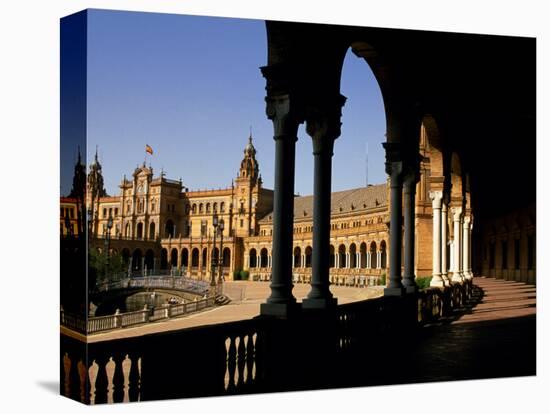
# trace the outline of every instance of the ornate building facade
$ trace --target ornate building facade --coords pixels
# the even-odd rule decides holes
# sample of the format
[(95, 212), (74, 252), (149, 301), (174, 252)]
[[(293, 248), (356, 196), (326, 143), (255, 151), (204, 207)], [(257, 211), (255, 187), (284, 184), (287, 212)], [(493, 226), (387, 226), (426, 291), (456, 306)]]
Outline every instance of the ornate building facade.
[[(224, 279), (231, 280), (235, 271), (246, 270), (252, 280), (269, 280), (272, 272), (273, 190), (264, 188), (253, 142), (249, 137), (236, 177), (226, 188), (190, 191), (181, 180), (168, 179), (162, 171), (156, 178), (152, 168), (143, 164), (135, 169), (130, 178), (124, 177), (119, 186), (119, 196), (108, 196), (103, 186), (102, 167), (96, 155), (88, 173), (86, 201), (91, 244), (101, 252), (108, 243), (111, 253), (120, 253), (133, 274), (153, 274), (166, 271), (201, 279), (211, 278), (213, 262), (221, 262)], [(444, 157), (438, 139), (437, 129), (427, 117), (423, 122), (419, 139), (420, 174), (412, 180), (415, 197), (414, 207), (415, 237), (415, 277), (433, 276), (432, 285), (446, 285), (454, 278), (470, 277), (473, 273), (471, 256), (473, 220), (471, 209), (468, 177), (461, 173), (459, 160), (456, 154)], [(331, 193), (330, 277), (331, 283), (358, 285), (378, 284), (389, 268), (390, 180), (386, 183)], [(482, 228), (477, 241), (482, 244), (483, 257), (477, 259), (476, 273), (533, 282), (535, 278), (535, 229), (532, 209), (519, 216), (504, 218), (493, 226)], [(313, 240), (313, 196), (297, 196), (294, 201), (293, 258), (293, 278), (295, 282), (311, 282)], [(78, 204), (83, 171), (80, 156), (75, 169), (75, 181), (70, 196), (61, 198), (61, 235), (68, 236), (78, 234), (84, 228), (79, 218), (84, 209)], [(215, 215), (218, 225), (214, 227)]]

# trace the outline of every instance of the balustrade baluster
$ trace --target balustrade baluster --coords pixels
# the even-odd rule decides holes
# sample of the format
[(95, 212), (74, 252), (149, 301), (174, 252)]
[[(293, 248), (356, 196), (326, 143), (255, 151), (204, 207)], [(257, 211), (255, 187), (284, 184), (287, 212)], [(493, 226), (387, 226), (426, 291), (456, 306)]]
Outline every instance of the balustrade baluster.
[(133, 353), (129, 354), (130, 362), (130, 368), (128, 376), (128, 390), (129, 400), (133, 402), (138, 401), (140, 396), (140, 374), (138, 364), (138, 360), (139, 358), (137, 354)]
[(246, 362), (246, 349), (244, 340), (245, 336), (241, 338), (237, 338), (239, 339), (237, 350), (237, 372), (238, 376), (237, 381), (237, 389), (242, 389), (244, 382), (244, 370)]
[(81, 402), (86, 404), (89, 403), (90, 391), (88, 371), (86, 364), (81, 360), (77, 363), (78, 376), (79, 374), (79, 385), (80, 383), (79, 392), (79, 397)]
[(236, 338), (232, 336), (230, 342), (229, 347), (227, 353), (227, 365), (229, 377), (229, 381), (227, 387), (227, 392), (230, 393), (234, 392), (236, 389), (236, 383), (235, 379), (237, 363), (236, 362), (237, 353)]
[(254, 374), (255, 350), (255, 346), (256, 334), (253, 332), (249, 332), (248, 336), (248, 340), (246, 352), (246, 356), (247, 378), (247, 384), (253, 384), (255, 379)]
[(123, 371), (122, 362), (125, 360), (126, 354), (122, 353), (115, 353), (112, 358), (115, 365), (114, 370), (112, 381), (113, 392), (112, 393), (113, 402), (122, 402), (124, 398), (124, 375)]
[(96, 357), (95, 361), (98, 367), (97, 375), (96, 377), (95, 384), (94, 403), (96, 404), (107, 403), (109, 390), (108, 385), (108, 379), (107, 374), (106, 365), (109, 361), (109, 357)]

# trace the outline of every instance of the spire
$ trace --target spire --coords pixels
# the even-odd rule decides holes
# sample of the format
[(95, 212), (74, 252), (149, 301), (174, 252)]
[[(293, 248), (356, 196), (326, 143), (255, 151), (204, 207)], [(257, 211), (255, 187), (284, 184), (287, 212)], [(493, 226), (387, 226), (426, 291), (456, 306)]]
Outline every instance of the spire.
[(98, 161), (98, 145), (96, 144), (95, 158), (95, 162), (97, 165)]

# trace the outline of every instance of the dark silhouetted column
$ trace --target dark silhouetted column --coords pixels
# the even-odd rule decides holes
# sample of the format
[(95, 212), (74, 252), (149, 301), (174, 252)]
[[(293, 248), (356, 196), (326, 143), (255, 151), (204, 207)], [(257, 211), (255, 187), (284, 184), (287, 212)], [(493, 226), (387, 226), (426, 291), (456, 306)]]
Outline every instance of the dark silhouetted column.
[(311, 289), (307, 297), (302, 303), (303, 309), (325, 309), (333, 307), (337, 304), (337, 299), (333, 297), (329, 289), (330, 249), (331, 184), (332, 161), (334, 142), (340, 135), (340, 125), (341, 110), (346, 98), (340, 95), (337, 99), (330, 103), (328, 110), (313, 110), (313, 113), (309, 113), (307, 119), (307, 133), (312, 137), (314, 161), (314, 180), (312, 270)]
[(403, 164), (401, 158), (401, 145), (398, 143), (390, 143), (388, 142), (383, 144), (386, 151), (386, 171), (390, 178), (390, 249), (389, 272), (389, 284), (384, 290), (384, 296), (400, 296), (404, 294), (405, 290), (401, 281), (401, 259), (402, 237), (402, 184)]
[(260, 311), (262, 315), (286, 317), (297, 308), (296, 300), (292, 293), (293, 285), (292, 281), (293, 235), (294, 184), (295, 162), (295, 144), (297, 140), (297, 131), (300, 122), (291, 109), (291, 104), (288, 94), (283, 96), (266, 98), (267, 106), (267, 117), (273, 121), (275, 146), (274, 197), (273, 204), (272, 271), (271, 294), (265, 303), (261, 305)]
[(416, 184), (418, 176), (413, 167), (405, 177), (403, 183), (404, 209), (404, 262), (403, 285), (408, 293), (414, 293), (418, 290), (415, 280), (414, 254), (415, 256), (415, 204)]

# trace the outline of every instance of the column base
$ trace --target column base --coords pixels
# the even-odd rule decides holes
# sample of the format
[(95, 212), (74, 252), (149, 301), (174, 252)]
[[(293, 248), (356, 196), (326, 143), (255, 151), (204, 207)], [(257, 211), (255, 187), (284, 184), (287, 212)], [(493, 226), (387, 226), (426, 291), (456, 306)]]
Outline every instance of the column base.
[(433, 274), (432, 279), (430, 282), (430, 287), (435, 287), (442, 288), (446, 286), (446, 283), (442, 276), (438, 275), (434, 275)]
[(333, 297), (329, 298), (307, 298), (303, 299), (302, 304), (302, 309), (306, 309), (325, 310), (336, 308), (337, 304), (337, 298)]
[(451, 282), (456, 283), (462, 283), (463, 281), (463, 279), (460, 273), (453, 273), (451, 278)]
[(384, 296), (404, 296), (405, 294), (405, 288), (403, 287), (396, 287), (394, 288), (390, 287), (386, 287), (384, 290)]
[(296, 315), (300, 312), (301, 306), (299, 303), (294, 302), (292, 303), (262, 303), (260, 306), (260, 316), (266, 316), (282, 318), (287, 318), (292, 317)]

